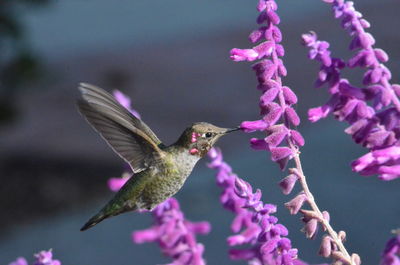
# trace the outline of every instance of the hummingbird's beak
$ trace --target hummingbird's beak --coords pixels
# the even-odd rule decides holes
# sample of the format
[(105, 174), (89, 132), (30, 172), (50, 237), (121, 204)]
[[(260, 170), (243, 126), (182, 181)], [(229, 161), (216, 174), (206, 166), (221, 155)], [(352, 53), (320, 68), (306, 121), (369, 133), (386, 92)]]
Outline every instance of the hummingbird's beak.
[(240, 127), (236, 127), (238, 128), (232, 128), (228, 129), (223, 133), (225, 134), (239, 130), (240, 130)]

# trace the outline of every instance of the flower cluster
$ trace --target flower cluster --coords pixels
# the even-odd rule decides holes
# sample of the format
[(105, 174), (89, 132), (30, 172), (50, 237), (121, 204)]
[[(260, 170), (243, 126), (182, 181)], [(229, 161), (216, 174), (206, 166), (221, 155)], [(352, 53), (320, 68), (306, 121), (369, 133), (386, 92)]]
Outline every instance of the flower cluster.
[[(266, 132), (267, 136), (263, 139), (251, 139), (251, 146), (257, 150), (269, 150), (271, 153), (271, 159), (279, 164), (282, 170), (288, 162), (297, 152), (295, 145), (300, 146), (304, 145), (304, 140), (300, 133), (289, 126), (299, 126), (300, 119), (292, 105), (297, 102), (297, 98), (294, 92), (288, 87), (282, 85), (281, 76), (286, 76), (287, 72), (281, 58), (284, 54), (284, 50), (283, 45), (279, 44), (282, 40), (282, 35), (280, 30), (277, 25), (281, 22), (277, 12), (277, 3), (273, 0), (259, 0), (257, 8), (260, 13), (257, 19), (257, 23), (262, 25), (250, 34), (249, 38), (252, 43), (259, 43), (251, 49), (239, 49), (235, 48), (231, 50), (231, 58), (235, 61), (249, 61), (260, 60), (252, 66), (258, 78), (258, 88), (262, 93), (259, 104), (262, 120), (242, 122), (241, 127), (245, 132), (262, 131)], [(285, 146), (285, 141), (289, 142), (289, 146)]]
[[(52, 250), (48, 250), (50, 251), (42, 251), (34, 255), (35, 259), (36, 259), (33, 265), (61, 265), (61, 262), (58, 260), (54, 260), (53, 257)], [(26, 259), (22, 257), (18, 257), (17, 260), (9, 264), (10, 265), (28, 265), (28, 263)]]
[[(258, 79), (258, 88), (262, 93), (259, 104), (263, 118), (256, 121), (246, 121), (241, 124), (242, 130), (246, 132), (263, 131), (268, 135), (262, 139), (251, 139), (251, 147), (257, 150), (267, 150), (271, 152), (272, 160), (278, 163), (283, 170), (290, 159), (294, 158), (296, 168), (291, 168), (289, 175), (279, 183), (284, 194), (289, 194), (298, 180), (303, 190), (285, 205), (289, 210), (291, 214), (296, 214), (301, 211), (305, 225), (303, 230), (308, 238), (314, 238), (320, 223), (323, 229), (329, 231), (322, 242), (320, 254), (326, 257), (330, 257), (339, 263), (352, 264), (360, 264), (358, 254), (349, 255), (343, 244), (343, 238), (339, 237), (343, 232), (336, 233), (330, 225), (328, 211), (321, 212), (318, 207), (308, 187), (305, 176), (302, 171), (301, 160), (300, 162), (298, 147), (304, 145), (304, 140), (300, 133), (292, 128), (300, 125), (300, 119), (293, 107), (297, 102), (297, 96), (290, 88), (282, 85), (281, 78), (287, 74), (281, 58), (284, 54), (284, 47), (279, 44), (283, 38), (278, 26), (280, 20), (277, 14), (277, 3), (273, 0), (259, 0), (257, 8), (260, 13), (256, 23), (264, 25), (251, 33), (249, 38), (251, 42), (259, 44), (250, 49), (231, 49), (231, 58), (235, 61), (248, 61), (261, 60), (252, 65)], [(320, 53), (316, 48), (315, 55), (327, 65), (334, 64), (339, 70), (343, 64), (340, 60), (332, 62), (329, 53)], [(333, 73), (329, 80), (335, 82), (334, 73), (337, 69), (328, 69)], [(301, 209), (306, 201), (312, 210)], [(325, 43), (318, 48), (325, 51), (328, 45)]]
[(208, 222), (201, 222), (193, 223), (186, 220), (183, 213), (180, 209), (178, 201), (174, 198), (170, 198), (155, 208), (152, 213), (155, 221), (155, 225), (148, 229), (133, 232), (132, 236), (134, 243), (157, 242), (165, 255), (172, 258), (174, 260), (170, 265), (204, 265), (205, 261), (202, 257), (204, 249), (203, 245), (196, 242), (196, 234), (207, 234), (210, 230), (210, 226)]
[[(400, 85), (390, 84), (391, 72), (383, 63), (388, 60), (388, 55), (381, 49), (373, 47), (375, 41), (372, 35), (364, 30), (371, 26), (354, 7), (353, 2), (341, 0), (324, 0), (332, 5), (335, 17), (341, 20), (342, 27), (348, 31), (352, 38), (349, 48), (358, 52), (346, 62), (339, 58), (332, 58), (329, 49), (329, 44), (325, 41), (318, 41), (316, 33), (303, 34), (303, 43), (310, 48), (309, 58), (320, 62), (321, 66), (316, 83), (317, 88), (326, 85), (331, 96), (326, 104), (309, 110), (309, 120), (315, 122), (331, 113), (339, 120), (348, 122), (350, 126), (344, 131), (351, 135), (355, 142), (368, 148), (370, 152), (356, 160), (352, 164), (352, 169), (362, 175), (367, 176), (378, 174), (381, 180), (391, 180), (400, 177), (400, 165), (398, 144), (400, 135), (400, 102), (398, 98), (400, 94)], [(360, 88), (350, 84), (348, 80), (341, 77), (341, 70), (346, 66), (350, 68), (359, 67), (366, 69), (362, 82), (364, 86)]]
[(228, 237), (227, 242), (230, 247), (241, 245), (249, 244), (251, 248), (243, 249), (230, 249), (230, 255), (231, 259), (238, 260), (248, 260), (252, 265), (261, 264), (278, 265), (283, 264), (287, 265), (292, 264), (299, 264), (297, 261), (297, 249), (292, 248), (290, 239), (287, 238), (288, 232), (287, 228), (283, 225), (278, 223), (278, 219), (271, 214), (276, 213), (276, 206), (271, 204), (265, 204), (260, 200), (262, 195), (260, 190), (253, 192), (251, 185), (238, 177), (233, 173), (231, 167), (224, 161), (220, 149), (212, 148), (209, 153), (211, 160), (208, 166), (217, 171), (216, 179), (218, 185), (223, 189), (220, 199), (223, 207), (235, 213), (235, 218), (232, 223), (231, 228), (235, 235)]
[(400, 263), (400, 231), (394, 231), (398, 234), (396, 236), (392, 238), (388, 241), (382, 254), (380, 265), (399, 265)]

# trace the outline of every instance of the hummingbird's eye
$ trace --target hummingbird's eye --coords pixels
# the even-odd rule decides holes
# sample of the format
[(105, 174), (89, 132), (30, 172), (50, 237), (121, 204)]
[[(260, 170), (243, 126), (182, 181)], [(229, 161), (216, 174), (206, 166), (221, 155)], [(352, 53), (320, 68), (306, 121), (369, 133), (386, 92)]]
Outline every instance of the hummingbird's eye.
[(208, 138), (212, 137), (212, 133), (211, 132), (207, 132), (206, 134), (205, 132), (205, 137)]

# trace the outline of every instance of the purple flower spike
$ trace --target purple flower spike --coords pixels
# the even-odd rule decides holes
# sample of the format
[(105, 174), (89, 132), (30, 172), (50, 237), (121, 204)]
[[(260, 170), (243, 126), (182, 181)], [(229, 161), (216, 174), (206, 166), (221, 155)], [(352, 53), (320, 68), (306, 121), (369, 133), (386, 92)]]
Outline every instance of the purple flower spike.
[(174, 198), (170, 198), (155, 208), (152, 213), (155, 221), (155, 225), (148, 229), (132, 232), (132, 238), (135, 243), (153, 242), (157, 242), (165, 255), (173, 259), (175, 261), (171, 264), (188, 265), (204, 265), (205, 261), (202, 257), (204, 250), (204, 246), (196, 242), (196, 234), (207, 234), (210, 230), (210, 226), (208, 222), (193, 223), (185, 219), (183, 214), (180, 209), (178, 201)]
[[(305, 230), (307, 237), (314, 237), (316, 233), (319, 222), (323, 223), (322, 228), (327, 230), (334, 237), (335, 251), (329, 254), (335, 261), (342, 260), (348, 264), (352, 264), (351, 257), (344, 248), (343, 243), (335, 237), (334, 231), (317, 206), (307, 186), (306, 178), (302, 170), (299, 147), (304, 145), (304, 139), (300, 133), (292, 128), (300, 125), (300, 119), (293, 105), (297, 103), (297, 97), (291, 89), (282, 84), (282, 78), (288, 74), (281, 58), (286, 52), (281, 44), (282, 34), (278, 27), (280, 19), (277, 13), (278, 6), (274, 0), (259, 0), (257, 9), (260, 13), (257, 18), (257, 23), (262, 25), (251, 33), (248, 39), (257, 45), (250, 49), (231, 49), (231, 58), (235, 61), (255, 61), (252, 67), (256, 74), (258, 82), (257, 89), (262, 92), (259, 102), (260, 112), (263, 118), (258, 121), (242, 123), (242, 129), (246, 132), (263, 131), (267, 136), (263, 139), (252, 138), (249, 143), (254, 150), (268, 150), (271, 154), (271, 160), (278, 163), (283, 171), (290, 160), (294, 159), (295, 167), (289, 170), (293, 173), (280, 182), (280, 186), (285, 194), (290, 194), (297, 180), (301, 183), (302, 190), (295, 198), (285, 204), (291, 214), (296, 214), (306, 201), (314, 211), (314, 217), (306, 220)], [(376, 105), (390, 104), (391, 96), (378, 88), (368, 90), (351, 86), (347, 80), (340, 78), (340, 71), (347, 65), (343, 60), (331, 57), (328, 42), (318, 40), (315, 33), (302, 35), (304, 44), (310, 48), (309, 57), (321, 62), (321, 67), (316, 82), (316, 86), (328, 85), (331, 97), (325, 105), (309, 110), (309, 119), (314, 122), (333, 113), (339, 120), (344, 120), (352, 124), (362, 119), (368, 121), (351, 131), (361, 141), (368, 141), (368, 145), (375, 143), (388, 144), (392, 138), (390, 133), (382, 133), (369, 137), (367, 130), (375, 114), (375, 109), (366, 104), (365, 99), (374, 97), (381, 99)], [(222, 162), (221, 167), (225, 168), (217, 173), (217, 184), (224, 188), (221, 200), (225, 208), (234, 211), (237, 215), (232, 226), (236, 232), (250, 225), (243, 223), (246, 216), (237, 210), (239, 204), (255, 211), (251, 218), (252, 222), (260, 222), (263, 229), (257, 239), (259, 243), (263, 242), (260, 247), (256, 246), (249, 250), (235, 250), (230, 252), (233, 258), (252, 259), (250, 264), (294, 264), (293, 258), (297, 255), (297, 250), (290, 249), (287, 238), (276, 238), (275, 235), (283, 236), (277, 228), (276, 219), (272, 216), (264, 218), (268, 211), (260, 201), (260, 191), (253, 192), (250, 185), (246, 182), (230, 177), (231, 168)], [(381, 80), (390, 74), (383, 67), (381, 71), (371, 71), (365, 79)], [(369, 34), (365, 34), (354, 41), (353, 46), (361, 45), (373, 45), (374, 39)], [(386, 128), (394, 125), (393, 116), (400, 121), (400, 117), (389, 111), (384, 117)], [(386, 166), (378, 168), (383, 175), (389, 177), (399, 168)], [(230, 238), (230, 243), (251, 242), (241, 234)], [(229, 189), (233, 184), (236, 196), (246, 201), (240, 203), (233, 198)], [(266, 256), (277, 249), (286, 250), (278, 256)], [(379, 50), (375, 52), (382, 60), (386, 59), (385, 53)], [(367, 57), (360, 56), (360, 61), (369, 61)], [(343, 11), (338, 9), (336, 13), (338, 17), (342, 15)], [(362, 25), (367, 26), (367, 22), (363, 20)], [(336, 0), (324, 0), (332, 3)], [(256, 259), (261, 253), (262, 259)], [(400, 92), (400, 86), (395, 88)]]
[[(293, 147), (303, 145), (304, 141), (299, 133), (290, 134), (290, 126), (298, 126), (301, 120), (292, 105), (297, 103), (297, 97), (293, 91), (288, 87), (282, 85), (281, 77), (286, 76), (287, 71), (281, 58), (285, 52), (283, 47), (280, 43), (282, 40), (282, 34), (278, 26), (280, 19), (277, 13), (278, 6), (274, 0), (260, 0), (256, 8), (260, 13), (257, 19), (257, 23), (262, 25), (251, 33), (249, 38), (252, 43), (259, 43), (251, 49), (231, 49), (231, 58), (235, 61), (250, 61), (259, 60), (251, 66), (257, 75), (258, 83), (257, 88), (263, 92), (261, 96), (259, 105), (261, 115), (263, 116), (262, 120), (251, 122), (243, 122), (241, 127), (245, 132), (266, 131), (268, 135), (265, 139), (266, 147), (262, 140), (251, 140), (251, 147), (257, 150), (266, 150), (272, 152), (271, 159), (279, 164), (280, 168), (284, 169), (288, 161), (293, 158), (293, 154), (298, 151)], [(271, 128), (277, 124), (282, 125), (286, 129), (279, 132), (271, 133)]]
[[(296, 264), (297, 253), (297, 249), (292, 248), (291, 241), (287, 238), (288, 232), (287, 228), (281, 224), (277, 224), (278, 220), (275, 216), (271, 215), (276, 212), (276, 205), (264, 204), (261, 200), (261, 191), (257, 190), (253, 193), (253, 189), (249, 183), (237, 177), (232, 171), (230, 166), (223, 161), (220, 149), (212, 148), (209, 153), (212, 162), (207, 166), (217, 170), (217, 184), (223, 189), (221, 197), (221, 202), (225, 208), (235, 213), (235, 217), (231, 227), (235, 235), (228, 237), (227, 242), (229, 246), (250, 245), (250, 248), (244, 249), (230, 249), (229, 253), (232, 260), (247, 260), (251, 264), (274, 264), (279, 265), (283, 264), (290, 265)], [(219, 181), (222, 174), (224, 177), (223, 181)]]
[[(316, 83), (317, 88), (326, 85), (331, 96), (330, 100), (324, 106), (309, 109), (309, 120), (313, 122), (326, 117), (331, 113), (340, 121), (346, 121), (351, 125), (345, 132), (351, 135), (354, 141), (368, 148), (370, 152), (396, 146), (399, 140), (397, 129), (400, 123), (400, 103), (397, 84), (390, 84), (391, 74), (389, 70), (384, 64), (389, 58), (384, 50), (373, 47), (375, 41), (372, 35), (364, 30), (370, 26), (366, 20), (362, 18), (362, 14), (354, 9), (354, 2), (339, 0), (324, 1), (331, 5), (336, 18), (341, 20), (343, 28), (347, 30), (352, 37), (349, 49), (355, 51), (355, 55), (346, 62), (338, 58), (331, 57), (329, 49), (329, 43), (319, 40), (314, 32), (303, 34), (303, 42), (309, 49), (309, 58), (320, 62), (320, 69)], [(384, 164), (377, 162), (363, 166), (367, 157), (363, 156), (352, 163), (353, 170), (365, 176), (377, 174), (381, 180), (390, 180), (398, 178), (400, 174), (397, 165), (400, 165), (400, 160), (391, 159), (390, 164)], [(350, 68), (359, 67), (365, 70), (363, 81), (364, 87), (359, 88), (351, 85), (349, 81), (341, 77), (341, 70), (346, 66)]]

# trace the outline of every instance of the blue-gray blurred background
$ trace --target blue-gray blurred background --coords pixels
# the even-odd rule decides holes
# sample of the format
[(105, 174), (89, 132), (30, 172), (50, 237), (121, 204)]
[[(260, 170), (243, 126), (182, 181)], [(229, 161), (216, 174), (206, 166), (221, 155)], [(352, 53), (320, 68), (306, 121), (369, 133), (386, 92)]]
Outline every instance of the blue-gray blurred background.
[[(165, 143), (172, 143), (186, 126), (195, 121), (206, 121), (228, 127), (238, 125), (241, 121), (258, 119), (258, 92), (255, 88), (256, 79), (248, 63), (233, 63), (229, 58), (229, 50), (234, 47), (248, 47), (247, 35), (255, 26), (256, 1), (240, 0), (165, 0), (161, 1), (129, 0), (110, 1), (102, 0), (38, 1), (2, 1), (0, 8), (1, 85), (0, 90), (0, 264), (7, 264), (20, 255), (31, 261), (33, 252), (52, 248), (55, 256), (65, 264), (84, 265), (160, 264), (169, 262), (154, 244), (134, 245), (131, 240), (130, 231), (149, 227), (152, 222), (149, 214), (128, 213), (109, 220), (84, 233), (78, 231), (81, 225), (113, 195), (106, 187), (107, 178), (119, 176), (125, 165), (76, 112), (77, 84), (83, 81), (95, 84), (110, 90), (118, 88), (132, 98), (133, 107), (141, 113), (143, 118)], [(299, 129), (307, 140), (302, 152), (302, 158), (310, 186), (321, 208), (330, 212), (332, 226), (347, 231), (349, 251), (360, 253), (364, 264), (378, 264), (380, 255), (391, 229), (398, 227), (400, 219), (400, 181), (382, 182), (373, 177), (365, 178), (350, 171), (349, 162), (366, 152), (342, 132), (346, 126), (330, 118), (313, 125), (306, 118), (306, 109), (322, 104), (327, 98), (325, 89), (317, 90), (312, 87), (318, 66), (306, 58), (307, 50), (300, 45), (300, 35), (312, 29), (332, 44), (333, 55), (348, 58), (352, 54), (346, 50), (350, 39), (333, 17), (329, 6), (318, 0), (279, 1), (286, 54), (285, 61), (289, 74), (283, 81), (299, 95), (298, 112), (303, 121)], [(278, 205), (278, 218), (289, 228), (293, 246), (299, 248), (299, 257), (311, 263), (327, 262), (317, 256), (321, 233), (316, 241), (306, 240), (300, 230), (302, 226), (298, 216), (290, 216), (282, 204), (294, 196), (283, 196), (276, 184), (284, 176), (265, 152), (254, 152), (248, 148), (248, 139), (256, 136), (236, 132), (218, 143), (235, 172), (255, 186), (262, 189), (264, 201)], [(226, 241), (232, 214), (222, 209), (219, 200), (220, 189), (215, 185), (214, 172), (207, 169), (205, 160), (199, 163), (183, 188), (177, 195), (187, 218), (194, 221), (209, 220), (212, 225), (211, 234), (197, 238), (206, 246), (205, 257), (209, 264), (244, 264), (228, 260)], [(387, 65), (392, 70), (394, 82), (399, 82), (400, 65), (399, 4), (398, 0), (357, 0), (356, 6), (372, 24), (370, 31), (376, 38), (377, 46), (387, 51), (391, 58)], [(348, 78), (359, 84), (361, 71), (346, 72)]]

